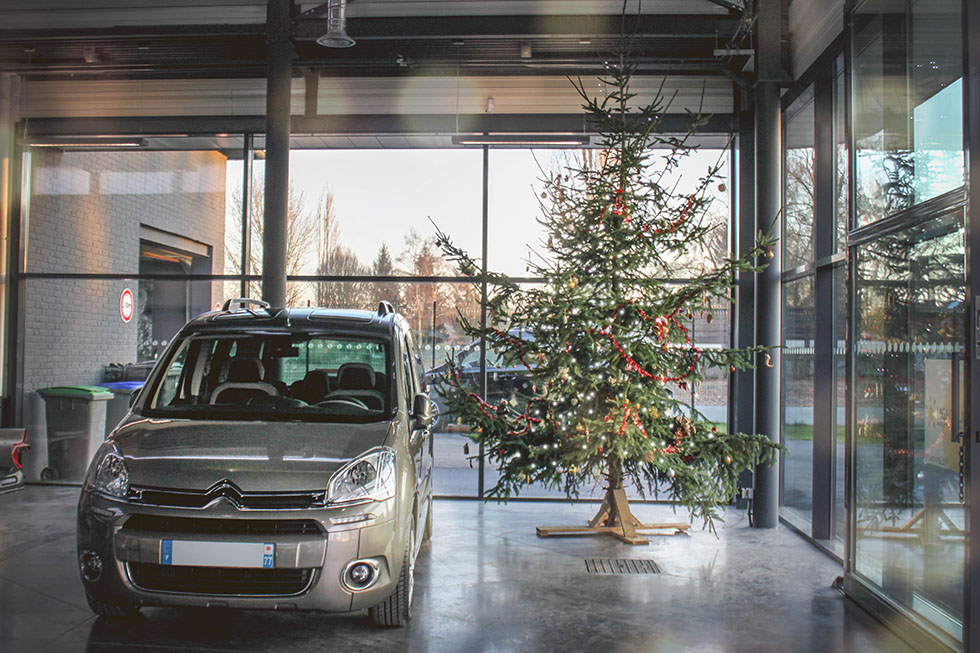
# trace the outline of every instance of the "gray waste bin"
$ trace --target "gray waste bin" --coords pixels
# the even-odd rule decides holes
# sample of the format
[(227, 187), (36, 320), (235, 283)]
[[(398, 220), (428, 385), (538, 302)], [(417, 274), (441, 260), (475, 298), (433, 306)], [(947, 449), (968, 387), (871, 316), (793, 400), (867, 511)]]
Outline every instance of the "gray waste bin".
[(97, 384), (101, 387), (111, 391), (114, 397), (107, 403), (105, 426), (106, 437), (122, 420), (128, 414), (132, 395), (139, 392), (146, 383), (143, 381), (117, 381)]
[(106, 407), (113, 394), (104, 388), (92, 386), (61, 386), (37, 390), (44, 399), (47, 427), (48, 466), (42, 471), (41, 480), (60, 480), (78, 482), (83, 480), (90, 460), (105, 438)]

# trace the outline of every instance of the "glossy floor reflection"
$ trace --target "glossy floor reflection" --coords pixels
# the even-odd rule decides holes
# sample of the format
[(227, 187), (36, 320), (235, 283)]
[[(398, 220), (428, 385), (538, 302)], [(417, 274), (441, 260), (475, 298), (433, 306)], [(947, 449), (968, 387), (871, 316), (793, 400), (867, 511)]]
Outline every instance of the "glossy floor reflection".
[[(0, 496), (0, 652), (107, 651), (600, 651), (604, 653), (658, 651), (903, 651), (908, 649), (873, 619), (829, 587), (841, 568), (783, 526), (773, 532), (749, 529), (742, 512), (731, 511), (719, 537), (695, 529), (690, 536), (655, 537), (649, 546), (628, 547), (606, 537), (537, 539), (533, 526), (575, 523), (588, 519), (596, 505), (552, 503), (481, 504), (473, 501), (436, 501), (434, 540), (424, 548), (417, 570), (415, 620), (405, 629), (380, 630), (371, 626), (365, 614), (337, 615), (218, 610), (145, 609), (137, 620), (125, 622), (94, 618), (87, 609), (74, 564), (73, 512), (77, 489), (31, 486), (24, 491)], [(587, 574), (583, 560), (588, 557), (652, 557), (664, 571), (663, 575), (621, 576)], [(636, 506), (641, 520), (675, 519), (666, 505)]]

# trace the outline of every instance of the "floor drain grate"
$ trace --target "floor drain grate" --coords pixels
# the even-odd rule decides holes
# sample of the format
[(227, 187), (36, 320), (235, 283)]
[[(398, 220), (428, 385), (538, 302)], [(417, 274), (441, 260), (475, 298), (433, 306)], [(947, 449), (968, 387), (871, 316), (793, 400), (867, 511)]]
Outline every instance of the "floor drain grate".
[(591, 558), (585, 560), (587, 573), (602, 574), (658, 574), (663, 572), (654, 561), (646, 559), (615, 559)]

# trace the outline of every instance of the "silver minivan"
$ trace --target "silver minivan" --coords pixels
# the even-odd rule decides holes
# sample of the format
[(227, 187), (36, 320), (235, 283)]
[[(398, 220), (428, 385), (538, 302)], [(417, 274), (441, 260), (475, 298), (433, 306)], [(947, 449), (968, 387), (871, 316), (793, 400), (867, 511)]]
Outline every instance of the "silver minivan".
[(142, 606), (203, 606), (344, 612), (368, 609), (376, 625), (403, 626), (410, 619), (416, 556), (432, 529), (432, 466), (431, 409), (418, 352), (406, 320), (383, 301), (376, 312), (301, 308), (274, 309), (253, 300), (232, 300), (224, 309), (197, 317), (180, 330), (157, 363), (127, 416), (109, 436), (89, 467), (77, 510), (77, 547), (80, 572), (90, 606), (99, 616), (134, 616)]

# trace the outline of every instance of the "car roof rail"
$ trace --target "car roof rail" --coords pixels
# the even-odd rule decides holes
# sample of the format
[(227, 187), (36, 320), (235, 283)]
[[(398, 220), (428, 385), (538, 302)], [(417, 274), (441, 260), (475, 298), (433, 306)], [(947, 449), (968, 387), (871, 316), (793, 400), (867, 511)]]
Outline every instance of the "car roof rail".
[(379, 302), (377, 312), (379, 316), (383, 316), (395, 313), (395, 310), (393, 306), (390, 302), (383, 300)]
[(224, 312), (228, 312), (232, 310), (232, 306), (237, 305), (235, 309), (240, 309), (252, 304), (260, 306), (262, 308), (269, 309), (270, 305), (268, 302), (261, 300), (249, 298), (233, 298), (226, 301), (223, 305), (221, 310)]

